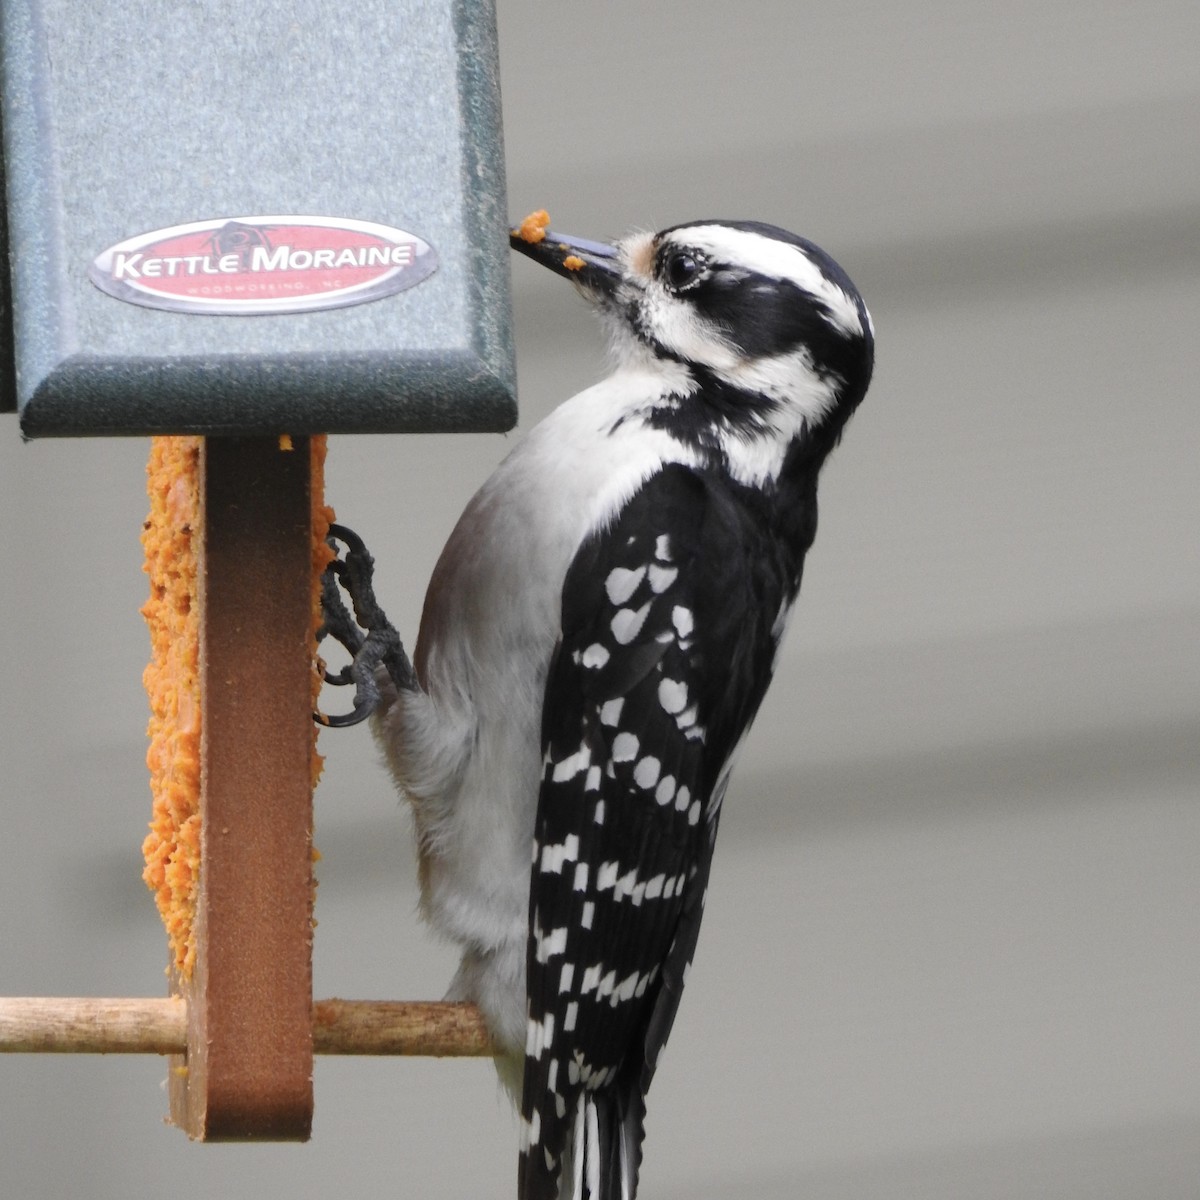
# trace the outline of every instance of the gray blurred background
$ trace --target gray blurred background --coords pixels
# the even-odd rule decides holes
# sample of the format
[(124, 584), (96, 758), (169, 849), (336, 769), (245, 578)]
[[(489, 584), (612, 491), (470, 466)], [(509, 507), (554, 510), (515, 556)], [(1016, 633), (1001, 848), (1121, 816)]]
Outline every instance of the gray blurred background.
[[(710, 216), (763, 218), (811, 236), (841, 261), (866, 296), (879, 331), (877, 381), (824, 478), (822, 524), (780, 674), (733, 782), (690, 991), (651, 1097), (644, 1191), (647, 1200), (1200, 1197), (1200, 736), (1199, 404), (1200, 344), (1200, 9), (1193, 0), (1116, 3), (657, 3), (552, 4), (499, 0), (510, 198), (513, 216), (546, 205), (561, 228), (598, 237)], [(149, 800), (144, 768), (140, 546), (145, 440), (21, 444), (13, 417), (0, 419), (0, 740), (0, 994), (160, 994), (165, 940), (138, 871)], [(486, 1062), (318, 1060), (315, 1137), (307, 1147), (196, 1146), (168, 1127), (160, 1059), (18, 1057), (0, 1059), (0, 1195), (25, 1198), (504, 1197), (513, 1194), (515, 1127)], [(442, 993), (454, 959), (417, 925), (409, 826), (362, 730), (322, 738), (329, 766), (316, 798), (321, 881), (315, 969), (317, 995), (427, 999)], [(513, 441), (495, 436), (334, 439), (329, 462), (329, 499), (376, 551), (388, 613), (414, 634), (425, 580), (459, 509)], [(604, 364), (593, 318), (562, 282), (521, 260), (513, 267), (523, 427), (597, 376)]]

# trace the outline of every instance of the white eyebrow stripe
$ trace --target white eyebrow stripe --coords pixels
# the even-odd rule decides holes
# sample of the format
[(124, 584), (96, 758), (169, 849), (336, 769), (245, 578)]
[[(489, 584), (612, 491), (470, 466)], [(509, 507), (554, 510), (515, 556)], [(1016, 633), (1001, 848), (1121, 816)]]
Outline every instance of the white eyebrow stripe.
[(753, 232), (719, 225), (685, 227), (667, 236), (672, 243), (701, 251), (717, 261), (748, 269), (763, 276), (788, 281), (824, 302), (835, 325), (850, 335), (862, 336), (864, 332), (857, 305), (844, 290), (828, 278), (800, 247)]

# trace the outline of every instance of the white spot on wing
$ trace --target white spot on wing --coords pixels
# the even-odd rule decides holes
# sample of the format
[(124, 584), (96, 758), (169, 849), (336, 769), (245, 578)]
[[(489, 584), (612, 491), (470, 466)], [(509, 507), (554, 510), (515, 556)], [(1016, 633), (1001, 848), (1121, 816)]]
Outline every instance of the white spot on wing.
[(594, 643), (585, 649), (582, 656), (582, 662), (585, 667), (591, 669), (602, 668), (607, 662), (610, 656), (608, 651), (602, 644)]
[(643, 566), (636, 569), (631, 569), (619, 567), (613, 569), (606, 578), (605, 586), (610, 602), (616, 605), (621, 605), (631, 597), (646, 574), (647, 568)]
[(636, 868), (632, 868), (617, 879), (614, 886), (613, 899), (620, 900), (627, 896), (632, 896), (637, 880)]
[(612, 751), (612, 760), (618, 763), (631, 761), (637, 757), (639, 749), (639, 741), (636, 735), (626, 732), (617, 735), (613, 742)]
[(539, 931), (535, 931), (535, 956), (538, 963), (547, 964), (550, 958), (565, 952), (567, 940), (567, 927), (561, 927), (554, 930), (547, 936), (543, 936)]
[(570, 834), (560, 843), (547, 844), (542, 848), (540, 868), (543, 873), (560, 873), (565, 862), (576, 862), (578, 858), (579, 846), (578, 835)]
[(648, 601), (642, 607), (636, 610), (625, 608), (619, 609), (610, 622), (610, 629), (617, 642), (622, 645), (627, 645), (640, 633), (652, 602)]
[(574, 754), (554, 765), (552, 777), (554, 782), (563, 782), (572, 778), (589, 767), (591, 760), (591, 751), (585, 744)]
[(682, 712), (687, 705), (688, 697), (687, 685), (683, 682), (664, 678), (658, 685), (658, 697), (660, 705), (667, 714), (674, 715)]
[(672, 621), (677, 632), (681, 638), (686, 638), (692, 633), (694, 624), (692, 611), (684, 606), (675, 606), (672, 611)]
[(656, 758), (648, 756), (639, 760), (634, 770), (634, 779), (638, 786), (647, 789), (653, 787), (657, 782), (660, 771), (660, 761)]
[(678, 568), (673, 566), (667, 567), (656, 565), (649, 567), (649, 580), (652, 591), (656, 594), (660, 594), (670, 587), (678, 575)]
[(638, 972), (634, 971), (613, 988), (610, 1002), (614, 1007), (621, 1002), (627, 1002), (633, 1000), (639, 977)]
[(543, 1021), (536, 1021), (531, 1018), (528, 1022), (527, 1033), (526, 1056), (536, 1058), (540, 1058), (545, 1048), (552, 1043), (555, 1021), (553, 1013), (547, 1013)]
[(520, 1148), (523, 1153), (528, 1153), (531, 1147), (537, 1144), (540, 1139), (540, 1113), (535, 1108), (529, 1120), (522, 1119), (519, 1138)]

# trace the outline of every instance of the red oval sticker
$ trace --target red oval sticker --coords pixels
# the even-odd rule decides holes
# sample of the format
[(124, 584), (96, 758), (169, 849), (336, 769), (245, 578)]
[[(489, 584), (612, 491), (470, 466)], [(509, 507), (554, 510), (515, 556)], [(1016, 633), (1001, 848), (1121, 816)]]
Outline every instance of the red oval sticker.
[(416, 285), (434, 272), (439, 264), (433, 247), (414, 234), (382, 224), (343, 218), (300, 216), (257, 216), (218, 219), (184, 224), (131, 237), (99, 253), (88, 270), (91, 281), (107, 294), (132, 304), (175, 312), (214, 315), (258, 315), (320, 310), (373, 301)]

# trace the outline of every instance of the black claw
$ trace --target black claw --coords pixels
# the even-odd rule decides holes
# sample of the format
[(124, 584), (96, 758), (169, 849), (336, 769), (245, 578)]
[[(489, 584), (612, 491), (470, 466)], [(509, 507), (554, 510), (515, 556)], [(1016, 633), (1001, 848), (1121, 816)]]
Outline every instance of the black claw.
[[(343, 727), (359, 723), (371, 715), (380, 704), (381, 695), (374, 673), (383, 664), (397, 689), (414, 690), (418, 687), (415, 674), (398, 634), (377, 602), (373, 589), (373, 560), (361, 539), (345, 526), (330, 525), (328, 542), (337, 551), (339, 541), (346, 547), (345, 557), (333, 560), (325, 570), (322, 580), (323, 622), (317, 636), (319, 641), (330, 635), (350, 654), (352, 662), (335, 673), (325, 673), (325, 681), (336, 686), (355, 684), (355, 704), (349, 713), (334, 715), (314, 713), (314, 721), (332, 727)], [(352, 617), (340, 595), (343, 589), (349, 597), (353, 608)]]
[(348, 713), (330, 715), (318, 713), (314, 713), (314, 719), (324, 727), (337, 728), (348, 727), (360, 723), (370, 717), (375, 708), (375, 701), (358, 705)]

